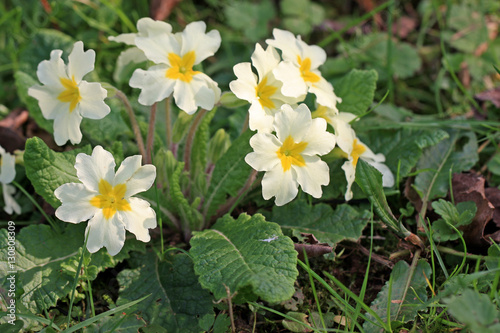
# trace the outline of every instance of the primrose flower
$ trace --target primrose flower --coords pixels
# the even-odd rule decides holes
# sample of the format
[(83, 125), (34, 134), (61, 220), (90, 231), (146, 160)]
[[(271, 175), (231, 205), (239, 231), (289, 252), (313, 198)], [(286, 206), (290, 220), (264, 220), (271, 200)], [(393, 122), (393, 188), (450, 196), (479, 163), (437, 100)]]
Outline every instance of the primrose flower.
[(3, 198), (5, 203), (4, 210), (7, 214), (11, 214), (14, 212), (18, 214), (22, 213), (19, 205), (12, 196), (15, 192), (15, 187), (9, 184), (14, 180), (16, 172), (15, 169), (15, 157), (6, 151), (0, 145), (0, 182), (2, 185)]
[(104, 117), (110, 112), (110, 108), (104, 102), (108, 92), (97, 82), (92, 83), (82, 80), (85, 75), (94, 69), (95, 54), (94, 50), (83, 51), (83, 42), (79, 41), (74, 44), (73, 49), (68, 58), (67, 67), (61, 58), (62, 50), (53, 50), (50, 55), (50, 60), (44, 60), (38, 65), (37, 76), (43, 86), (36, 85), (28, 89), (28, 94), (38, 100), (43, 116), (47, 119), (54, 119), (54, 136), (56, 144), (62, 147), (68, 140), (73, 144), (78, 144), (82, 138), (80, 127), (82, 117), (93, 119), (100, 119)]
[(274, 48), (270, 46), (264, 51), (260, 44), (256, 44), (255, 50), (251, 57), (252, 63), (258, 74), (258, 78), (252, 71), (251, 64), (247, 62), (238, 64), (234, 66), (234, 72), (238, 79), (230, 82), (230, 88), (237, 97), (251, 103), (249, 110), (249, 126), (251, 130), (254, 130), (271, 132), (273, 123), (273, 117), (283, 104), (295, 104), (304, 99), (305, 95), (297, 98), (284, 96), (281, 92), (282, 85), (281, 81), (277, 80), (272, 71), (277, 67), (281, 60), (278, 54)]
[(318, 67), (326, 61), (326, 53), (321, 47), (314, 45), (309, 45), (302, 41), (300, 36), (295, 37), (291, 32), (274, 28), (273, 33), (274, 39), (267, 39), (266, 43), (275, 47), (282, 51), (283, 62), (281, 62), (273, 72), (277, 79), (283, 82), (282, 93), (286, 96), (298, 97), (304, 95), (308, 92), (315, 94), (318, 103), (333, 109), (334, 109), (336, 104), (342, 100), (336, 96), (333, 91), (333, 86), (321, 76)]
[(210, 111), (220, 98), (221, 91), (216, 82), (202, 72), (193, 69), (193, 67), (216, 52), (220, 45), (221, 41), (219, 32), (215, 30), (205, 33), (206, 27), (205, 22), (193, 22), (188, 24), (183, 32), (174, 34), (168, 33), (162, 33), (146, 36), (137, 36), (134, 43), (143, 51), (147, 58), (157, 64), (151, 67), (146, 71), (141, 69), (134, 70), (129, 86), (142, 89), (138, 101), (144, 105), (151, 105), (166, 98), (172, 94), (178, 107), (187, 113), (192, 115), (199, 106)]
[[(137, 21), (137, 25), (138, 33), (127, 33), (116, 36), (109, 36), (108, 40), (133, 46), (135, 46), (135, 37), (146, 37), (164, 33), (171, 33), (172, 29), (171, 25), (165, 22), (156, 20), (146, 17), (147, 18), (142, 18)], [(130, 63), (140, 63), (148, 60), (143, 51), (136, 47), (132, 47), (122, 52), (121, 52), (117, 60), (117, 69), (125, 66)]]
[(394, 184), (394, 177), (391, 171), (383, 162), (385, 162), (385, 156), (382, 154), (375, 154), (363, 143), (357, 138), (355, 132), (348, 123), (357, 117), (355, 115), (348, 113), (340, 113), (337, 117), (332, 118), (332, 124), (335, 130), (335, 134), (339, 148), (343, 151), (347, 160), (343, 165), (342, 168), (344, 170), (347, 182), (347, 189), (345, 195), (345, 200), (348, 201), (353, 198), (353, 194), (351, 188), (355, 180), (356, 166), (359, 159), (362, 159), (374, 167), (382, 173), (383, 187), (392, 187)]
[(153, 165), (140, 166), (142, 157), (138, 155), (129, 157), (124, 160), (115, 175), (115, 162), (113, 156), (99, 145), (93, 149), (92, 155), (81, 153), (77, 155), (75, 166), (77, 176), (82, 183), (71, 183), (63, 184), (55, 190), (54, 194), (63, 204), (56, 210), (55, 215), (62, 221), (76, 223), (89, 220), (86, 232), (88, 236), (87, 247), (90, 253), (94, 253), (104, 246), (110, 255), (116, 255), (122, 249), (125, 239), (125, 229), (134, 234), (138, 240), (145, 242), (150, 240), (148, 229), (156, 227), (156, 214), (147, 201), (132, 196), (140, 192), (148, 190), (153, 184), (157, 172)]
[(245, 156), (245, 161), (253, 168), (258, 171), (265, 171), (262, 183), (263, 198), (267, 200), (274, 196), (276, 205), (281, 206), (291, 201), (297, 195), (299, 184), (305, 192), (318, 199), (322, 194), (321, 186), (329, 184), (329, 170), (328, 165), (317, 156), (329, 153), (335, 147), (335, 136), (326, 131), (327, 123), (323, 118), (311, 119), (311, 112), (305, 104), (301, 104), (295, 109), (285, 103), (281, 108), (281, 112), (276, 113), (273, 128), (276, 134), (259, 132), (250, 139), (250, 144), (255, 151)]

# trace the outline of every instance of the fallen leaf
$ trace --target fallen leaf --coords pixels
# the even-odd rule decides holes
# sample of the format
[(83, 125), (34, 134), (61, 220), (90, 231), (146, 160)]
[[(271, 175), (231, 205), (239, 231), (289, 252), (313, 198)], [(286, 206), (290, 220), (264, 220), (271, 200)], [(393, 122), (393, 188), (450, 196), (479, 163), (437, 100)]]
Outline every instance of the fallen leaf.
[(333, 252), (333, 248), (328, 245), (328, 243), (320, 243), (314, 235), (310, 233), (301, 233), (301, 237), (303, 235), (305, 244), (299, 244), (295, 243), (294, 245), (295, 249), (298, 253), (298, 257), (300, 260), (304, 260), (304, 250), (308, 258), (317, 257), (321, 256), (325, 254)]
[(489, 101), (493, 103), (497, 108), (500, 108), (500, 87), (496, 87), (496, 88), (479, 93), (474, 96), (476, 100), (483, 101)]
[(493, 221), (499, 229), (500, 227), (500, 189), (495, 187), (490, 187), (485, 189), (485, 194), (487, 199), (491, 202), (494, 207), (493, 220)]
[(395, 23), (392, 28), (393, 34), (397, 35), (398, 37), (403, 39), (407, 37), (412, 31), (414, 31), (417, 25), (417, 20), (413, 18), (406, 16), (401, 16)]
[(150, 15), (154, 20), (158, 20), (162, 21), (166, 19), (170, 14), (175, 6), (181, 1), (179, 0), (152, 0), (150, 6)]
[(452, 180), (452, 186), (455, 203), (469, 201), (473, 201), (476, 205), (477, 209), (476, 214), (471, 223), (460, 228), (463, 232), (463, 237), (467, 244), (476, 247), (481, 247), (486, 246), (489, 242), (483, 237), (486, 224), (493, 218), (494, 207), (488, 200), (485, 195), (485, 191), (484, 187), (485, 183), (485, 179), (481, 176), (474, 173), (461, 173), (459, 174), (454, 174)]

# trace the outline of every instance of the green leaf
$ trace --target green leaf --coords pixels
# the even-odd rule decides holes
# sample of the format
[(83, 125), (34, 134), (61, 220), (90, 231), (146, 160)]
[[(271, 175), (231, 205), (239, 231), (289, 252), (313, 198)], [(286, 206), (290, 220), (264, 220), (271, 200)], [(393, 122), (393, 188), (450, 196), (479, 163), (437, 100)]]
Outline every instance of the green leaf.
[(35, 34), (30, 39), (30, 43), (28, 43), (26, 48), (23, 49), (20, 55), (20, 70), (21, 70), (27, 73), (36, 73), (38, 64), (42, 61), (50, 59), (50, 54), (53, 50), (58, 49), (63, 51), (63, 55), (62, 58), (66, 60), (70, 53), (75, 42), (71, 36), (65, 34), (58, 30), (50, 29), (37, 29)]
[(490, 333), (498, 332), (500, 316), (500, 313), (497, 308), (490, 299), (487, 294), (481, 294), (476, 291), (467, 288), (460, 296), (453, 296), (443, 301), (448, 305), (447, 311), (459, 321), (466, 324), (469, 329), (473, 332), (482, 333)]
[(370, 131), (369, 136), (369, 141), (365, 142), (374, 152), (383, 154), (386, 158), (386, 164), (396, 176), (399, 164), (399, 178), (401, 179), (407, 176), (412, 170), (420, 159), (422, 155), (424, 148), (432, 146), (449, 137), (447, 132), (439, 129), (429, 130), (419, 130), (404, 128), (397, 131)]
[(227, 151), (217, 162), (214, 169), (204, 205), (203, 212), (206, 220), (215, 214), (220, 206), (225, 203), (228, 198), (237, 196), (238, 192), (245, 184), (253, 169), (246, 163), (244, 159), (247, 154), (253, 151), (249, 143), (250, 138), (255, 132), (247, 131), (235, 140)]
[(295, 34), (308, 35), (312, 30), (315, 25), (319, 25), (324, 19), (325, 13), (323, 7), (318, 4), (314, 3), (309, 0), (283, 0), (280, 5), (280, 7), (284, 16), (283, 23), (284, 27)]
[(123, 304), (147, 294), (153, 294), (137, 306), (132, 307), (130, 311), (139, 310), (138, 314), (148, 325), (152, 324), (161, 326), (169, 332), (201, 332), (200, 322), (205, 321), (210, 317), (213, 323), (214, 317), (212, 298), (208, 291), (202, 289), (193, 270), (192, 260), (186, 254), (177, 254), (168, 258), (167, 261), (160, 261), (154, 253), (150, 252), (135, 258), (131, 262), (138, 262), (138, 268), (126, 269), (119, 273), (117, 278), (120, 285), (120, 290), (117, 305)]
[(338, 110), (341, 112), (348, 112), (356, 115), (360, 115), (366, 112), (373, 101), (378, 76), (376, 70), (361, 70), (353, 69), (335, 84), (335, 94), (342, 99), (341, 103), (337, 104)]
[(54, 152), (39, 138), (35, 137), (27, 140), (24, 155), (24, 162), (27, 176), (30, 180), (37, 193), (43, 197), (52, 207), (57, 208), (62, 203), (55, 197), (54, 192), (61, 185), (67, 183), (81, 183), (76, 174), (76, 170), (74, 166), (77, 153), (82, 153), (91, 154), (90, 146), (61, 153)]
[[(86, 223), (75, 224), (64, 224), (65, 228), (61, 234), (56, 233), (50, 226), (41, 224), (24, 226), (16, 236), (16, 255), (15, 270), (17, 271), (16, 286), (22, 294), (17, 299), (16, 305), (19, 311), (25, 307), (27, 313), (42, 314), (43, 310), (56, 305), (58, 300), (68, 295), (72, 289), (75, 274), (67, 274), (61, 266), (71, 266), (73, 262), (79, 260), (80, 250), (84, 243), (84, 234)], [(112, 267), (128, 257), (129, 251), (144, 248), (144, 243), (134, 240), (126, 240), (124, 247), (118, 255), (111, 257), (104, 248), (93, 255), (89, 265), (95, 266), (99, 272), (108, 267)], [(7, 265), (7, 229), (0, 229), (0, 271), (7, 272), (12, 270)], [(4, 276), (0, 279), (0, 283), (4, 283)], [(35, 325), (31, 321), (29, 325)]]
[(283, 230), (306, 233), (313, 233), (319, 242), (326, 242), (335, 244), (345, 239), (356, 241), (361, 237), (362, 231), (368, 223), (370, 216), (370, 212), (358, 209), (346, 204), (340, 204), (334, 211), (331, 205), (323, 204), (322, 203), (311, 206), (304, 200), (295, 200), (285, 206), (279, 207), (277, 206), (273, 207), (271, 218), (268, 220), (278, 223)]
[(16, 85), (18, 94), (21, 100), (27, 107), (30, 115), (40, 127), (50, 133), (53, 133), (53, 122), (44, 118), (38, 104), (38, 101), (32, 97), (28, 95), (28, 89), (33, 86), (40, 83), (34, 79), (29, 75), (21, 71), (17, 71), (14, 75)]
[(450, 130), (450, 137), (431, 147), (425, 150), (417, 166), (418, 170), (425, 170), (416, 176), (414, 186), (421, 196), (429, 192), (429, 200), (439, 197), (445, 197), (449, 189), (449, 180), (450, 174), (457, 173), (468, 170), (473, 167), (478, 160), (477, 145), (477, 138), (473, 132), (460, 132), (457, 130)]
[(297, 254), (291, 239), (283, 235), (279, 226), (275, 223), (267, 222), (262, 215), (258, 214), (251, 217), (245, 214), (241, 214), (236, 221), (229, 214), (219, 219), (212, 229), (196, 232), (190, 242), (191, 246), (190, 253), (193, 258), (195, 271), (202, 286), (210, 290), (217, 300), (228, 297), (225, 285), (229, 288), (230, 293), (238, 292), (238, 296), (244, 300), (254, 299), (256, 295), (266, 301), (274, 303), (290, 299), (294, 293), (294, 283), (298, 274), (297, 267)]
[(269, 33), (268, 22), (275, 17), (275, 10), (273, 4), (270, 2), (266, 1), (258, 3), (252, 3), (244, 1), (239, 2), (232, 2), (225, 6), (225, 15), (229, 26), (235, 29), (243, 31), (244, 35), (249, 39), (254, 42), (266, 37)]
[(395, 231), (398, 235), (423, 248), (424, 247), (423, 243), (418, 236), (408, 231), (394, 216), (387, 202), (382, 185), (382, 174), (376, 169), (361, 159), (359, 159), (356, 168), (356, 182), (361, 188), (373, 205), (375, 210), (384, 223)]
[(205, 170), (207, 163), (207, 157), (208, 143), (210, 138), (209, 135), (209, 128), (210, 122), (216, 113), (214, 109), (210, 112), (207, 112), (201, 121), (196, 131), (195, 136), (193, 140), (193, 144), (191, 154), (191, 165), (190, 174), (193, 179), (198, 175), (201, 175), (205, 180)]
[(458, 203), (455, 207), (452, 203), (442, 199), (432, 202), (432, 206), (436, 213), (440, 215), (446, 222), (456, 227), (466, 225), (471, 223), (477, 211), (477, 207), (475, 203), (471, 201), (469, 201)]
[[(390, 320), (408, 322), (414, 319), (418, 311), (426, 308), (424, 303), (427, 301), (427, 284), (426, 277), (430, 278), (432, 274), (432, 270), (429, 264), (424, 260), (419, 260), (413, 272), (405, 261), (398, 261), (391, 272), (390, 280), (384, 286), (370, 306), (382, 319), (387, 320), (387, 311), (390, 303)], [(363, 326), (366, 332), (381, 332), (381, 328), (372, 324), (367, 320)], [(367, 313), (367, 317), (373, 319), (371, 315)]]

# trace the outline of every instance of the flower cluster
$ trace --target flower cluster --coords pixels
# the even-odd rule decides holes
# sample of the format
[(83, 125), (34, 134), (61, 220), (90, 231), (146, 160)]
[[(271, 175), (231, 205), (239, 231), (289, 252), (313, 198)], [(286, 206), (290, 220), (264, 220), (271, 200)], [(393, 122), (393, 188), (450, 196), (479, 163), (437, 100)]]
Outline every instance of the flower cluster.
[[(337, 144), (347, 160), (342, 167), (345, 172), (348, 183), (345, 199), (349, 201), (352, 197), (351, 187), (355, 177), (355, 168), (359, 157), (363, 158), (384, 173), (384, 186), (392, 186), (394, 182), (392, 174), (384, 164), (385, 158), (382, 154), (376, 155), (365, 145), (359, 141), (349, 123), (354, 117), (340, 113), (337, 108), (337, 103), (341, 103), (341, 99), (335, 95), (333, 87), (321, 74), (318, 68), (326, 61), (326, 52), (318, 46), (307, 44), (290, 32), (274, 28), (273, 33), (274, 39), (265, 40), (268, 45), (266, 51), (257, 43), (251, 58), (252, 63), (241, 63), (234, 66), (234, 72), (238, 80), (230, 82), (230, 88), (237, 97), (250, 102), (249, 115), (249, 128), (257, 132), (249, 142), (255, 151), (247, 155), (245, 161), (256, 170), (266, 172), (262, 181), (263, 199), (269, 199), (274, 196), (276, 205), (283, 205), (292, 200), (297, 194), (299, 184), (305, 192), (317, 198), (322, 196), (321, 186), (329, 184), (329, 170), (327, 164), (318, 157), (329, 153)], [(312, 115), (305, 104), (296, 105), (304, 101), (308, 93), (314, 94), (318, 108)], [(334, 128), (335, 136), (327, 131), (327, 122)], [(252, 70), (251, 65), (256, 69), (257, 75)], [(275, 49), (281, 50), (281, 57)]]
[(217, 83), (205, 74), (193, 68), (207, 58), (215, 54), (219, 47), (221, 42), (220, 34), (215, 29), (205, 34), (206, 28), (205, 22), (193, 22), (187, 25), (184, 31), (179, 33), (172, 33), (172, 28), (168, 23), (155, 21), (148, 18), (141, 18), (137, 24), (139, 33), (122, 35), (111, 40), (135, 45), (143, 54), (149, 60), (156, 64), (147, 70), (136, 69), (130, 80), (130, 86), (141, 89), (139, 103), (146, 105), (151, 105), (168, 97), (172, 94), (178, 107), (189, 114), (194, 114), (199, 107), (209, 110), (213, 108), (215, 103), (220, 99), (221, 92)]

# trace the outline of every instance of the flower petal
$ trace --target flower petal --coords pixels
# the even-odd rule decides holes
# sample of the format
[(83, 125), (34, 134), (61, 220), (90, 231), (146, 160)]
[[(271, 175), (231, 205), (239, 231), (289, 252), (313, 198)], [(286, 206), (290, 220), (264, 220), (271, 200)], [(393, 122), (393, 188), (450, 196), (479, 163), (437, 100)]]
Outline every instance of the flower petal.
[(246, 62), (237, 64), (233, 67), (233, 71), (238, 79), (231, 81), (229, 85), (232, 92), (240, 99), (247, 100), (249, 103), (257, 99), (256, 92), (257, 83), (257, 79), (256, 75), (252, 72), (250, 63)]
[(170, 64), (168, 57), (169, 53), (179, 54), (181, 47), (178, 41), (173, 34), (167, 33), (163, 33), (159, 34), (155, 34), (150, 36), (140, 36), (136, 37), (135, 42), (138, 48), (142, 50), (148, 59), (158, 64)]
[(102, 87), (100, 83), (95, 82), (91, 83), (84, 81), (82, 81), (79, 86), (81, 100), (78, 106), (80, 114), (84, 117), (92, 119), (101, 119), (105, 117), (110, 112), (110, 108), (104, 101), (107, 95), (107, 91)]
[(148, 17), (144, 17), (137, 21), (138, 35), (143, 36), (151, 36), (165, 33), (170, 34), (172, 31), (172, 27), (169, 23), (163, 22), (165, 21), (154, 20)]
[(138, 101), (143, 105), (152, 105), (156, 102), (161, 101), (172, 94), (176, 81), (168, 79), (165, 74), (168, 67), (165, 65), (157, 65), (150, 67), (147, 71), (140, 69), (136, 69), (133, 74), (130, 80), (130, 86), (134, 88), (140, 88), (141, 92)]
[[(335, 110), (338, 114), (336, 104), (341, 102), (341, 99), (337, 97), (333, 91), (333, 86), (327, 81), (321, 77), (318, 82), (312, 84), (309, 88), (309, 92), (310, 92), (316, 95), (317, 103), (319, 104)], [(318, 71), (316, 74), (321, 75)]]
[(53, 50), (50, 54), (50, 60), (45, 60), (39, 63), (37, 70), (37, 76), (41, 83), (45, 85), (61, 87), (61, 91), (62, 89), (62, 85), (60, 81), (60, 77), (68, 78), (68, 76), (64, 62), (61, 58), (62, 52), (61, 50)]
[(327, 125), (326, 121), (322, 118), (316, 118), (311, 120), (312, 121), (308, 131), (302, 140), (308, 143), (306, 147), (302, 153), (308, 155), (315, 155), (313, 154), (323, 155), (328, 154), (335, 146), (336, 140), (334, 135), (326, 131)]
[(56, 143), (60, 146), (64, 145), (68, 140), (73, 144), (79, 144), (82, 138), (82, 134), (80, 130), (80, 125), (82, 118), (80, 114), (76, 110), (73, 112), (58, 112), (54, 120), (54, 138)]
[(346, 179), (347, 181), (347, 187), (345, 195), (345, 200), (348, 201), (352, 199), (353, 195), (353, 193), (351, 189), (353, 182), (354, 184), (355, 178), (356, 169), (355, 167), (352, 160), (347, 160), (342, 166), (343, 171), (344, 169)]
[(85, 53), (83, 47), (83, 42), (79, 41), (74, 44), (73, 49), (68, 58), (68, 75), (70, 78), (74, 78), (77, 83), (81, 81), (86, 74), (94, 70), (95, 56), (95, 50), (87, 50)]
[(296, 143), (301, 142), (307, 133), (312, 122), (311, 113), (306, 104), (301, 104), (294, 109), (290, 105), (284, 104), (281, 108), (281, 112), (276, 113), (275, 116), (274, 126), (278, 139), (283, 143), (288, 136), (292, 136)]
[(14, 200), (13, 194), (15, 194), (16, 190), (14, 186), (2, 183), (2, 187), (4, 203), (5, 204), (4, 209), (5, 212), (10, 215), (14, 212), (17, 214), (21, 214), (21, 208), (18, 203)]
[(101, 247), (106, 247), (109, 254), (113, 256), (119, 253), (123, 246), (125, 241), (125, 227), (116, 214), (115, 214), (109, 219), (105, 219), (101, 210), (98, 210), (95, 216), (90, 220), (86, 229), (86, 237), (88, 233), (87, 248), (91, 253), (96, 253)]
[(326, 186), (329, 182), (329, 170), (328, 165), (317, 156), (303, 156), (306, 163), (304, 167), (298, 167), (292, 164), (292, 167), (295, 171), (297, 175), (297, 181), (301, 186), (304, 192), (311, 194), (314, 198), (320, 198), (322, 194), (322, 185)]
[(57, 87), (51, 86), (42, 86), (36, 85), (28, 88), (28, 94), (33, 97), (37, 99), (39, 106), (44, 118), (49, 119), (55, 119), (59, 115), (65, 113), (69, 113), (69, 103), (61, 103), (57, 98), (62, 90), (57, 90)]
[(97, 213), (98, 209), (89, 202), (97, 193), (88, 190), (83, 184), (73, 183), (67, 183), (60, 186), (54, 191), (54, 194), (63, 204), (57, 208), (55, 214), (57, 218), (63, 221), (73, 223), (78, 223), (89, 219)]
[(90, 156), (83, 153), (79, 153), (76, 158), (75, 167), (77, 171), (77, 175), (79, 179), (85, 186), (89, 190), (97, 193), (99, 190), (98, 184), (103, 179), (112, 184), (114, 176), (115, 161), (111, 153), (105, 150), (100, 146), (96, 146)]
[(176, 105), (182, 110), (189, 114), (192, 114), (200, 107), (207, 110), (211, 110), (220, 97), (220, 90), (215, 82), (206, 75), (202, 73), (197, 73), (189, 83), (177, 79), (174, 88), (174, 97)]
[(277, 164), (281, 164), (276, 152), (277, 152), (281, 146), (281, 143), (277, 140), (275, 136), (268, 133), (259, 132), (252, 136), (250, 140), (250, 144), (255, 151), (246, 155), (245, 159), (246, 163), (250, 165), (254, 169), (258, 171), (268, 171), (274, 168)]
[(290, 62), (281, 62), (273, 71), (274, 76), (283, 83), (282, 91), (283, 95), (291, 97), (300, 97), (306, 95), (308, 87), (301, 75), (299, 68)]
[(1, 147), (0, 148), (0, 183), (6, 184), (11, 183), (14, 179), (16, 174), (15, 165), (15, 156), (7, 152)]
[(280, 58), (277, 52), (274, 47), (270, 46), (264, 51), (260, 44), (256, 43), (255, 50), (252, 55), (251, 58), (253, 66), (257, 69), (258, 76), (261, 80), (263, 78), (267, 75), (272, 72), (273, 69), (277, 67), (280, 62)]
[(117, 213), (122, 220), (126, 230), (134, 234), (138, 240), (145, 242), (150, 241), (149, 229), (155, 228), (157, 225), (155, 212), (147, 201), (137, 198), (129, 198), (129, 202), (131, 209), (130, 211), (120, 211)]
[(119, 184), (126, 184), (127, 188), (124, 196), (127, 198), (138, 193), (146, 191), (153, 185), (156, 175), (156, 166), (149, 164), (141, 166), (142, 157), (139, 155), (134, 155), (126, 158), (119, 167), (112, 184), (115, 186)]
[(279, 163), (271, 170), (266, 172), (262, 181), (262, 187), (263, 199), (268, 200), (274, 196), (276, 205), (281, 206), (289, 202), (295, 198), (298, 192), (298, 184), (296, 180), (296, 175), (295, 178), (293, 168), (283, 173), (283, 169)]
[(221, 42), (220, 33), (216, 30), (212, 30), (205, 34), (206, 28), (206, 24), (200, 20), (196, 22), (193, 22), (187, 25), (182, 33), (182, 47), (181, 52), (176, 54), (183, 55), (191, 51), (195, 51), (196, 58), (194, 64), (194, 66), (210, 56), (214, 55), (220, 46)]

